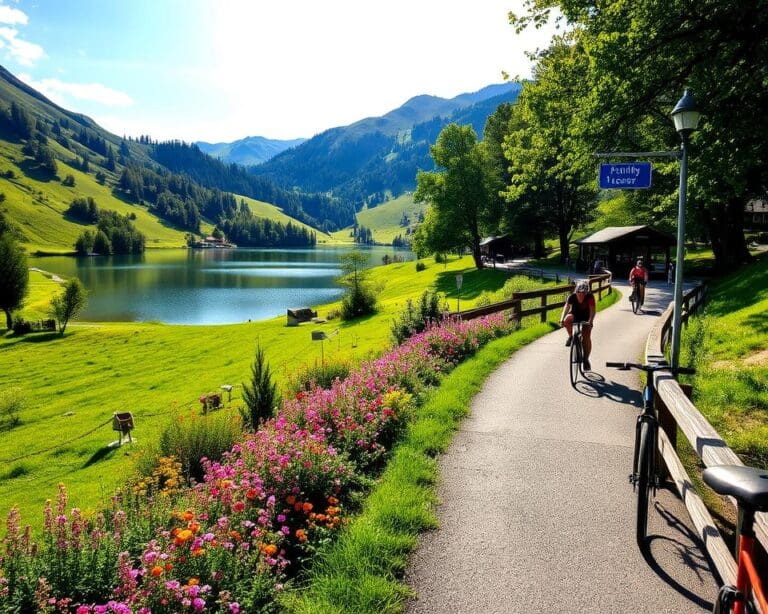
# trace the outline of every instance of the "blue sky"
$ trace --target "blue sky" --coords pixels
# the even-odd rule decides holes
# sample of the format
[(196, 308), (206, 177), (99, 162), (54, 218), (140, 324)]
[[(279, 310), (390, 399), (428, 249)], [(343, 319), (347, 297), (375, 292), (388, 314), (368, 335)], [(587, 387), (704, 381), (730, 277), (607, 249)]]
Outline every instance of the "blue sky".
[(114, 134), (192, 141), (226, 142), (249, 136), (283, 139), (311, 136), (332, 127), (350, 124), (365, 117), (383, 115), (415, 95), (430, 94), (448, 98), (502, 81), (503, 70), (513, 76), (530, 77), (530, 64), (524, 52), (547, 46), (552, 28), (517, 36), (507, 21), (507, 12), (521, 9), (522, 0), (324, 0), (0, 0), (0, 64), (65, 108), (88, 115)]

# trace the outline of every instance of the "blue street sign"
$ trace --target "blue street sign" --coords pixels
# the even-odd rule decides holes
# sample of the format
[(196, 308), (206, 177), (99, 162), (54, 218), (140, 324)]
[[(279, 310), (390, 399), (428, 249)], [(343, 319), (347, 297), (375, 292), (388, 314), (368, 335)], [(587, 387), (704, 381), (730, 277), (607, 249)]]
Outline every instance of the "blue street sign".
[(651, 187), (651, 179), (652, 171), (650, 162), (637, 162), (633, 163), (612, 163), (600, 165), (599, 183), (601, 189), (638, 189)]

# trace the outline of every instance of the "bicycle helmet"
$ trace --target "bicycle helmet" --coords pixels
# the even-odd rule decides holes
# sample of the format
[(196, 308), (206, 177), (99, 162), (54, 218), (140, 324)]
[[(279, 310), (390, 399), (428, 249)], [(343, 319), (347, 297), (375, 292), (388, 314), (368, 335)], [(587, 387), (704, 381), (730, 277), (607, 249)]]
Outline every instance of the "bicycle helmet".
[(575, 288), (575, 292), (581, 292), (585, 293), (589, 292), (589, 284), (587, 280), (579, 280), (576, 284)]
[(638, 267), (639, 266), (643, 266), (644, 265), (644, 261), (643, 258), (639, 258), (636, 263)]

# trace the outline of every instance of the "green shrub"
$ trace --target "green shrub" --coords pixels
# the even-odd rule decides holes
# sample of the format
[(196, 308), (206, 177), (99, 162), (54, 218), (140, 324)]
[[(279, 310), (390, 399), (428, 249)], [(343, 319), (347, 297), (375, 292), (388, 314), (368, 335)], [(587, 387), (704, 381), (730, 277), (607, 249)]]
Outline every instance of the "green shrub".
[(347, 362), (336, 362), (310, 366), (306, 366), (289, 377), (288, 389), (289, 395), (294, 396), (301, 391), (308, 391), (316, 387), (328, 389), (337, 378), (343, 380), (348, 376), (351, 370), (351, 365)]
[(422, 271), (426, 269), (426, 265), (425, 263), (421, 261), (417, 261), (416, 264), (416, 271), (418, 272)]
[(20, 415), (24, 407), (25, 402), (20, 388), (16, 387), (12, 387), (0, 392), (0, 429), (9, 429), (21, 424), (21, 419)]
[(221, 459), (224, 453), (229, 451), (235, 443), (241, 440), (243, 435), (243, 428), (240, 416), (223, 411), (203, 415), (195, 414), (175, 416), (160, 435), (157, 449), (151, 451), (149, 455), (140, 461), (138, 468), (141, 475), (150, 476), (158, 466), (161, 458), (175, 457), (181, 464), (183, 476), (189, 481), (201, 482), (204, 476), (201, 459), (205, 458), (216, 461)]
[(420, 298), (418, 307), (414, 306), (413, 302), (409, 299), (404, 310), (393, 323), (391, 329), (392, 338), (398, 344), (402, 343), (405, 339), (424, 330), (431, 321), (439, 320), (441, 316), (440, 304), (440, 298), (439, 294), (426, 290)]

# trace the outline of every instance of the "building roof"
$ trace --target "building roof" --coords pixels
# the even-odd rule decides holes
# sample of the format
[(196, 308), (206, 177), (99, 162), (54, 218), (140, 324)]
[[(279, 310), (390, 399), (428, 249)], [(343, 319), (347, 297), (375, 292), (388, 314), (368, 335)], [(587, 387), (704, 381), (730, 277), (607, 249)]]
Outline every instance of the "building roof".
[(745, 212), (750, 213), (768, 213), (768, 199), (753, 199), (748, 201), (745, 207)]
[(576, 244), (604, 244), (639, 233), (643, 231), (667, 242), (675, 243), (676, 241), (672, 235), (656, 230), (649, 226), (645, 225), (640, 225), (636, 226), (610, 227), (605, 228), (579, 240), (575, 241)]
[(507, 235), (504, 235), (500, 236), (492, 236), (484, 238), (480, 241), (479, 246), (483, 246), (488, 245), (496, 241), (503, 239), (507, 239), (510, 237)]

